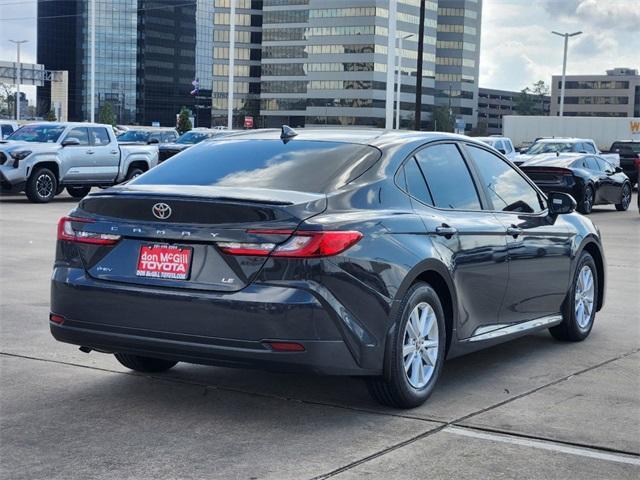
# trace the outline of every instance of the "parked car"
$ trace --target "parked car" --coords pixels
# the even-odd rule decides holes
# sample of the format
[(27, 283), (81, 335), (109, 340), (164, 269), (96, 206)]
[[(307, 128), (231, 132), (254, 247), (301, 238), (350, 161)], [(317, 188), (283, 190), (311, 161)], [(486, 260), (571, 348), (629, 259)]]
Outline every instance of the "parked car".
[(127, 184), (91, 194), (60, 222), (51, 293), (50, 330), (57, 340), (81, 346), (83, 351), (112, 352), (125, 367), (144, 372), (164, 372), (180, 361), (228, 366), (359, 376), (365, 377), (373, 396), (384, 404), (405, 408), (420, 405), (431, 395), (446, 359), (546, 328), (559, 340), (585, 340), (604, 301), (605, 267), (600, 233), (589, 219), (573, 212), (575, 201), (565, 193), (544, 194), (517, 168), (484, 143), (455, 134), (377, 130), (321, 129), (296, 132), (285, 126), (282, 130), (254, 131), (203, 142), (181, 153), (179, 162), (168, 161)]
[(594, 205), (614, 204), (617, 210), (622, 211), (627, 210), (631, 201), (632, 189), (631, 183), (620, 167), (614, 167), (601, 157), (595, 155), (573, 154), (552, 155), (546, 154), (519, 166), (545, 193), (558, 191), (567, 193), (573, 196), (577, 203), (579, 211), (584, 214), (590, 213)]
[(176, 130), (172, 128), (152, 127), (135, 127), (129, 128), (117, 137), (118, 143), (123, 144), (162, 144), (175, 142), (178, 137), (178, 134)]
[(510, 139), (506, 137), (500, 136), (491, 136), (489, 137), (474, 137), (478, 140), (489, 145), (501, 153), (507, 158), (512, 161), (515, 159), (518, 154), (515, 149)]
[(118, 145), (111, 126), (99, 124), (46, 122), (25, 125), (11, 135), (4, 143), (0, 144), (0, 188), (6, 193), (25, 192), (30, 201), (40, 203), (49, 202), (65, 188), (71, 196), (78, 198), (85, 196), (93, 186), (109, 186), (131, 179), (157, 165), (157, 145)]
[(15, 131), (19, 128), (18, 124), (14, 121), (0, 120), (0, 140), (6, 139)]
[(195, 128), (181, 135), (175, 142), (171, 143), (161, 144), (159, 147), (159, 164), (178, 153), (200, 142), (217, 136), (228, 135), (232, 133), (238, 133), (231, 130), (212, 129), (202, 128)]
[(514, 161), (518, 166), (525, 163), (539, 155), (551, 153), (559, 154), (566, 153), (572, 153), (593, 154), (598, 155), (614, 166), (620, 166), (620, 158), (617, 153), (609, 154), (605, 154), (599, 151), (595, 143), (589, 139), (567, 138), (544, 138), (534, 141), (536, 142), (523, 153), (517, 156)]
[(640, 141), (633, 141), (629, 140), (627, 141), (616, 141), (611, 145), (610, 152), (619, 154), (620, 158), (620, 166), (628, 177), (634, 186), (638, 181), (638, 172), (640, 169)]

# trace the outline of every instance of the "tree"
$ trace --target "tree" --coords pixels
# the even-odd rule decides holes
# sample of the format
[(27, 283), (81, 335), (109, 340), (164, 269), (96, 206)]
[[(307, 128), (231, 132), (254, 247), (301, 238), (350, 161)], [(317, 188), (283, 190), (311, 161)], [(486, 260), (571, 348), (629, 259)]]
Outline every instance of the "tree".
[(489, 134), (488, 131), (488, 124), (487, 120), (483, 119), (479, 119), (477, 125), (473, 128), (471, 132), (471, 136), (486, 136)]
[(515, 102), (515, 109), (517, 114), (522, 115), (535, 115), (535, 102), (534, 98), (531, 94), (529, 87), (525, 87), (520, 93)]
[(443, 106), (436, 106), (433, 110), (433, 117), (434, 131), (449, 132), (454, 132), (455, 124), (455, 119), (447, 107)]
[(540, 80), (534, 83), (531, 92), (536, 98), (536, 109), (539, 115), (544, 115), (545, 113), (544, 105), (545, 99), (549, 94), (550, 90), (549, 86), (545, 84), (544, 80)]
[(52, 110), (50, 110), (47, 115), (46, 120), (49, 121), (53, 122), (57, 121), (57, 118), (55, 112)]
[(191, 112), (183, 105), (179, 114), (177, 125), (177, 130), (180, 135), (192, 129), (192, 124), (190, 118)]
[(98, 115), (99, 123), (106, 124), (113, 126), (117, 125), (116, 124), (116, 118), (112, 106), (110, 102), (104, 102), (100, 107)]

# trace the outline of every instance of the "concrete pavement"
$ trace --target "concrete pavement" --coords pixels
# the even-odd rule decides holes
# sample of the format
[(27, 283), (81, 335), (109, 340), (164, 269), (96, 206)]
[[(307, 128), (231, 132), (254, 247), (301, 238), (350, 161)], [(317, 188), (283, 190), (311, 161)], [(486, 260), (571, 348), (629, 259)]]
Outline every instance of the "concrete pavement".
[(72, 208), (76, 201), (64, 196), (47, 205), (35, 205), (18, 196), (0, 199), (0, 475), (9, 479), (56, 478), (202, 478), (275, 479), (338, 478), (638, 478), (640, 474), (640, 294), (640, 216), (634, 207), (622, 214), (611, 207), (598, 207), (591, 217), (604, 233), (609, 277), (606, 308), (598, 314), (593, 332), (587, 341), (577, 344), (558, 343), (545, 332), (447, 362), (438, 389), (426, 405), (410, 411), (391, 410), (373, 403), (359, 379), (280, 374), (181, 364), (166, 374), (146, 376), (129, 372), (108, 355), (82, 353), (72, 346), (54, 342), (48, 330), (49, 283), (57, 219)]

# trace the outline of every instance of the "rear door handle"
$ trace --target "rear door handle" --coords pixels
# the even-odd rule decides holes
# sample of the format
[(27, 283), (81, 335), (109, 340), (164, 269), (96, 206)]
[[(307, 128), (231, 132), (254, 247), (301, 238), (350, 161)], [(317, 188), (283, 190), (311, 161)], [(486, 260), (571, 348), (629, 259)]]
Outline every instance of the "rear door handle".
[(87, 150), (86, 153), (89, 154), (93, 154), (96, 153), (92, 150)]
[(114, 154), (118, 154), (118, 151), (117, 150), (113, 150), (109, 153)]
[(514, 225), (513, 225), (507, 228), (507, 234), (515, 238), (522, 234), (523, 230), (521, 228), (517, 227)]
[(457, 229), (453, 227), (443, 224), (442, 226), (436, 227), (435, 232), (437, 235), (446, 237), (447, 238), (451, 238), (452, 236), (457, 234)]

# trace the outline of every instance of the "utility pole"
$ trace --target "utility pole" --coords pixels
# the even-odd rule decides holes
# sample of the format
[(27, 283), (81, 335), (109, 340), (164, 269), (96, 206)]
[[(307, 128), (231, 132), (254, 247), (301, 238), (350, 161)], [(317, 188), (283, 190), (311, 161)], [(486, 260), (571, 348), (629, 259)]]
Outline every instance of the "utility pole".
[(420, 5), (420, 16), (418, 34), (418, 43), (416, 81), (415, 111), (414, 118), (414, 130), (421, 130), (422, 85), (423, 65), (424, 33), (424, 28), (426, 5), (426, 0), (421, 0)]
[(96, 7), (95, 0), (90, 0), (90, 121), (95, 123), (95, 27)]
[(20, 120), (20, 102), (21, 98), (20, 92), (21, 94), (20, 88), (22, 79), (21, 76), (21, 67), (20, 48), (21, 44), (26, 43), (28, 40), (8, 40), (16, 45), (17, 49), (17, 82), (16, 105), (16, 121)]
[(230, 0), (230, 32), (229, 55), (228, 91), (228, 118), (227, 125), (230, 130), (233, 128), (233, 113), (234, 91), (234, 80), (235, 58), (235, 20), (236, 0)]
[(397, 0), (389, 0), (388, 34), (387, 55), (386, 97), (385, 102), (385, 129), (393, 129), (394, 87), (395, 48), (396, 46), (396, 30), (397, 8)]
[(563, 117), (564, 109), (565, 86), (566, 68), (567, 63), (568, 41), (569, 37), (577, 36), (583, 33), (582, 31), (578, 31), (573, 33), (561, 33), (554, 31), (550, 32), (564, 38), (564, 50), (563, 65), (561, 87), (561, 96), (559, 108), (559, 116)]
[(395, 127), (398, 131), (400, 128), (400, 100), (402, 77), (401, 79), (402, 70), (403, 48), (403, 40), (407, 39), (414, 36), (414, 34), (410, 34), (398, 38), (399, 44), (398, 62), (397, 83), (396, 109), (396, 118)]

